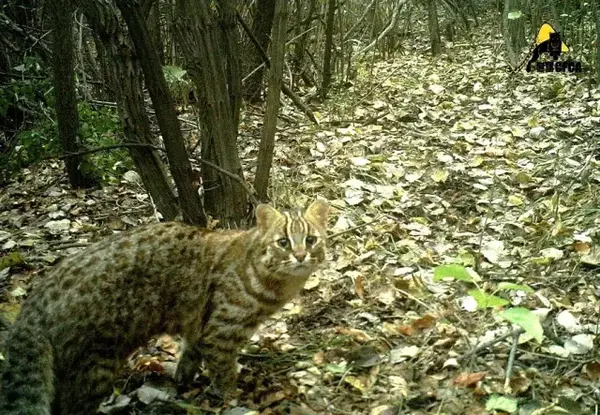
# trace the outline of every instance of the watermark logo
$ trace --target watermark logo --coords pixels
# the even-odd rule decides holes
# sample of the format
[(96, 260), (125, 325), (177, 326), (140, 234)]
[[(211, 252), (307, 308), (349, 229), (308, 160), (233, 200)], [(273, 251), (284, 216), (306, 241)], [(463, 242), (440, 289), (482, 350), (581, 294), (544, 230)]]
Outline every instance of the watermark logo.
[[(582, 66), (580, 62), (569, 59), (563, 61), (559, 60), (560, 55), (569, 51), (568, 47), (562, 40), (559, 32), (555, 31), (553, 27), (548, 23), (544, 23), (539, 30), (535, 40), (535, 47), (532, 52), (526, 67), (527, 72), (531, 72), (534, 67), (537, 72), (582, 72)], [(537, 61), (545, 52), (552, 57), (552, 61), (539, 62)]]

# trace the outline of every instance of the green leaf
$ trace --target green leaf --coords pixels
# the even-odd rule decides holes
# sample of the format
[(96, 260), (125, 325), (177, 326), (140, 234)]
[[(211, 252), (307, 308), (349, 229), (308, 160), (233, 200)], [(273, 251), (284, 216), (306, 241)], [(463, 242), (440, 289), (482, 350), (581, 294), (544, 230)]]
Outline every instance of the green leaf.
[(517, 291), (519, 290), (527, 292), (534, 292), (534, 290), (530, 287), (526, 285), (522, 285), (513, 283), (506, 282), (502, 282), (498, 284), (498, 289), (501, 290), (505, 290), (509, 291), (512, 290)]
[(1, 258), (0, 259), (0, 270), (2, 270), (6, 268), (25, 264), (25, 260), (24, 259), (18, 252), (14, 251), (12, 252), (11, 252), (7, 255)]
[(514, 20), (518, 19), (522, 17), (522, 11), (520, 10), (516, 10), (508, 13), (508, 20)]
[(434, 270), (434, 280), (442, 280), (446, 278), (450, 278), (462, 281), (472, 282), (473, 278), (466, 268), (464, 266), (457, 264), (438, 265)]
[(475, 299), (480, 309), (501, 307), (509, 304), (509, 301), (503, 298), (496, 296), (488, 294), (480, 290), (472, 290), (467, 293)]
[(466, 250), (462, 249), (464, 250), (461, 250), (456, 258), (457, 261), (464, 266), (471, 266), (475, 265), (475, 256)]
[(517, 399), (515, 398), (494, 394), (490, 396), (490, 397), (486, 403), (486, 410), (488, 411), (497, 410), (509, 413), (517, 412)]
[(171, 77), (174, 81), (183, 79), (187, 72), (186, 70), (180, 67), (173, 65), (165, 65), (167, 66), (163, 66), (163, 70), (166, 76)]
[(344, 374), (347, 370), (348, 369), (339, 365), (333, 364), (329, 364), (324, 367), (324, 370), (334, 374)]
[(540, 343), (543, 338), (543, 330), (538, 318), (531, 310), (520, 307), (515, 307), (499, 312), (498, 315), (512, 323), (516, 324), (522, 328)]

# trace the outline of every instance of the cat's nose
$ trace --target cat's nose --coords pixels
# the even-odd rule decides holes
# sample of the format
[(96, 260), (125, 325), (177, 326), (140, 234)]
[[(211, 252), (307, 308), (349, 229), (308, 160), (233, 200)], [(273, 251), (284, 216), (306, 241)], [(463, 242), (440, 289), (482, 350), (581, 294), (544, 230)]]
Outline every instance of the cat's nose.
[(303, 252), (296, 252), (295, 251), (294, 256), (298, 261), (299, 262), (303, 262), (305, 259), (307, 255), (307, 252), (305, 251), (301, 251)]

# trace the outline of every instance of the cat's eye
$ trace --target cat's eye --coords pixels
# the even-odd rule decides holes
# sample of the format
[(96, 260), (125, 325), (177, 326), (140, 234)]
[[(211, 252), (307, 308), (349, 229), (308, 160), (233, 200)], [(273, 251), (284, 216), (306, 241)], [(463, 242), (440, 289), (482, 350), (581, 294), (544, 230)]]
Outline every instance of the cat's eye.
[(280, 238), (277, 242), (279, 246), (283, 248), (287, 248), (289, 244), (289, 240), (286, 238)]
[(312, 235), (308, 235), (305, 240), (307, 245), (309, 245), (311, 246), (315, 244), (317, 240), (317, 237)]

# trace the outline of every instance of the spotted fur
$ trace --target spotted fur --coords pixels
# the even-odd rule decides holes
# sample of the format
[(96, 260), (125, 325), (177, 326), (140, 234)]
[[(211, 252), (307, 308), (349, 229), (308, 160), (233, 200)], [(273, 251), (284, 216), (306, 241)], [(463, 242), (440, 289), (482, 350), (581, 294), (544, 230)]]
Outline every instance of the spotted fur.
[(4, 353), (5, 359), (0, 387), (0, 413), (6, 415), (74, 415), (95, 413), (100, 401), (111, 392), (117, 371), (128, 355), (154, 335), (164, 333), (181, 334), (184, 339), (185, 349), (178, 365), (177, 378), (183, 382), (191, 381), (202, 359), (212, 375), (214, 386), (227, 398), (235, 395), (237, 378), (236, 357), (239, 349), (253, 333), (259, 324), (298, 294), (307, 279), (325, 259), (328, 204), (317, 199), (303, 212), (283, 213), (267, 205), (257, 206), (257, 227), (247, 231), (233, 230), (212, 232), (176, 222), (149, 225), (111, 237), (67, 259), (50, 271), (26, 301), (6, 340)]

